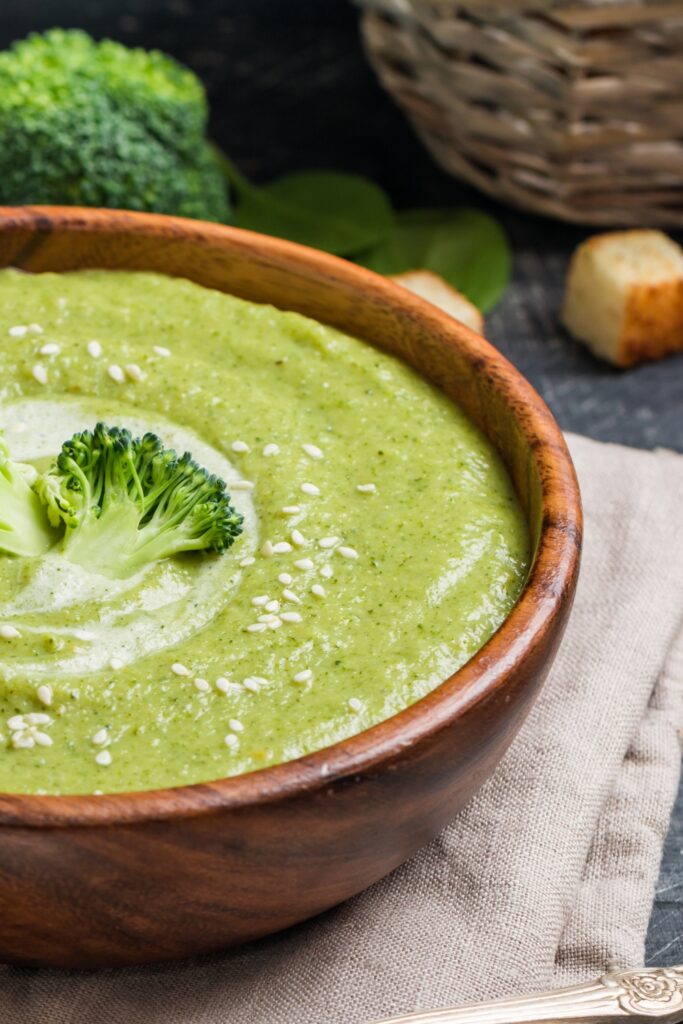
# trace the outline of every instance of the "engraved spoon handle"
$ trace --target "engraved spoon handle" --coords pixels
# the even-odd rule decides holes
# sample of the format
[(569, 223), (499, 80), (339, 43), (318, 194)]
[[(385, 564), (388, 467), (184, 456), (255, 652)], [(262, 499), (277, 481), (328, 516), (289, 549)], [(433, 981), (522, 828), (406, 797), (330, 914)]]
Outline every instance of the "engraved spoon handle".
[(464, 1005), (447, 1009), (415, 1013), (380, 1021), (375, 1024), (536, 1024), (547, 1021), (569, 1024), (617, 1024), (621, 1021), (631, 1024), (653, 1022), (656, 1017), (661, 1024), (678, 1024), (683, 1021), (683, 965), (672, 967), (608, 973), (594, 982), (569, 988), (490, 1002)]

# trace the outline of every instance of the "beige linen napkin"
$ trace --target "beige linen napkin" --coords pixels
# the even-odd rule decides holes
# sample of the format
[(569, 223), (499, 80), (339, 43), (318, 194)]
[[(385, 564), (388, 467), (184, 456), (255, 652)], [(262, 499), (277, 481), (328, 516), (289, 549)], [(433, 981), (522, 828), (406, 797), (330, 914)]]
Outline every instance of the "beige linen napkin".
[(575, 608), (562, 649), (544, 690), (524, 728), (495, 775), (452, 825), (409, 863), (356, 899), (286, 934), (235, 951), (180, 964), (86, 974), (0, 968), (0, 1021), (20, 1024), (355, 1024), (394, 1013), (552, 986), (594, 975), (610, 965), (640, 965), (655, 881), (680, 767), (679, 731), (683, 723), (683, 458), (670, 453), (652, 454), (572, 437), (570, 443), (582, 485), (586, 518), (585, 554)]

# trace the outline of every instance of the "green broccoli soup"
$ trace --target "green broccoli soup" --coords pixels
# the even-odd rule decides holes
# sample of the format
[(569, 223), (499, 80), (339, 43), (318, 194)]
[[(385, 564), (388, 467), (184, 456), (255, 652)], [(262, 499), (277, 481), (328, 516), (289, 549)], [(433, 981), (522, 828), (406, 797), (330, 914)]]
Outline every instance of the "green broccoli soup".
[(152, 273), (96, 271), (36, 275), (3, 269), (0, 288), (0, 790), (29, 793), (84, 793), (138, 790), (213, 780), (285, 762), (360, 732), (420, 699), (471, 657), (501, 624), (521, 591), (529, 563), (528, 531), (510, 483), (493, 448), (458, 408), (401, 362), (317, 322)]

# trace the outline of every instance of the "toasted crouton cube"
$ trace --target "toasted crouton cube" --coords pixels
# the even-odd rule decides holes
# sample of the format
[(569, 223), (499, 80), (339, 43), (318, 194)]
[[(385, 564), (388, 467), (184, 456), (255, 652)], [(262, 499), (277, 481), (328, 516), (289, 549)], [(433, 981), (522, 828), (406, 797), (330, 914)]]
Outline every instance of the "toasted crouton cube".
[(462, 294), (450, 285), (438, 275), (430, 271), (417, 270), (395, 275), (392, 279), (398, 284), (430, 302), (481, 335), (484, 330), (484, 319), (479, 309), (475, 306)]
[(621, 367), (629, 367), (643, 361), (657, 359), (683, 348), (683, 250), (663, 233), (653, 230), (629, 230), (593, 236), (577, 248), (573, 256), (568, 274), (562, 320), (573, 335), (585, 342), (595, 355)]

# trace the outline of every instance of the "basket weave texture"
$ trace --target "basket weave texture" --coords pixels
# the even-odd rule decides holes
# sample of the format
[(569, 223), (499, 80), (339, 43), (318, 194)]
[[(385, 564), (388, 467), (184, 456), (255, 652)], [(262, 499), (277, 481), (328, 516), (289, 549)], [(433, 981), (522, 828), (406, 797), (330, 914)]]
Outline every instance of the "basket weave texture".
[(522, 208), (568, 220), (590, 224), (683, 226), (683, 1), (645, 3), (531, 0), (453, 2), (449, 0), (358, 0), (365, 9), (361, 23), (367, 52), (384, 86), (403, 107), (424, 142), (442, 167), (495, 197)]

